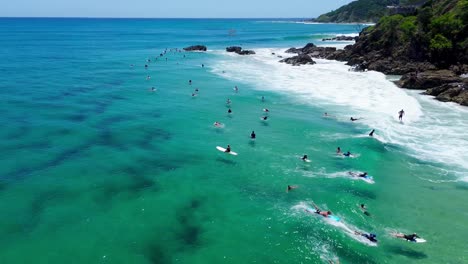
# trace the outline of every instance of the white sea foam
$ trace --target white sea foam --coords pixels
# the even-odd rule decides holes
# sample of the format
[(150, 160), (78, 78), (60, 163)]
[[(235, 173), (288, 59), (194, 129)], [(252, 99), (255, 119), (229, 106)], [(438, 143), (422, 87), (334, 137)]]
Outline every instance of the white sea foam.
[[(376, 138), (382, 142), (394, 144), (405, 148), (409, 154), (422, 160), (452, 165), (453, 173), (457, 173), (460, 179), (467, 179), (466, 175), (468, 170), (468, 141), (466, 137), (468, 129), (468, 109), (454, 104), (435, 101), (431, 97), (419, 95), (419, 92), (400, 89), (387, 79), (385, 75), (377, 72), (356, 72), (348, 71), (349, 67), (341, 62), (316, 59), (317, 64), (297, 67), (282, 63), (278, 63), (278, 55), (285, 57), (292, 56), (278, 49), (256, 49), (257, 54), (253, 56), (236, 56), (232, 54), (219, 51), (213, 52), (221, 55), (213, 64), (213, 72), (229, 79), (250, 84), (256, 89), (273, 91), (286, 94), (292, 98), (302, 103), (307, 103), (322, 107), (326, 111), (342, 118), (343, 122), (351, 116), (364, 118), (356, 125), (364, 125), (371, 129), (376, 129)], [(398, 113), (401, 109), (405, 109), (404, 124), (398, 121)]]

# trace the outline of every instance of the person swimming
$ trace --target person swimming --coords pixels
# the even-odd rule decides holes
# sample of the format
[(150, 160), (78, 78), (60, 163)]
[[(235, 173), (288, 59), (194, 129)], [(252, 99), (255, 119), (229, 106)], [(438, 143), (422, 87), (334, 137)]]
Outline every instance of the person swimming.
[(377, 235), (372, 233), (366, 234), (368, 233), (362, 233), (357, 231), (353, 232), (357, 235), (358, 235), (362, 236), (366, 238), (370, 241), (376, 243), (379, 241), (376, 239)]
[(340, 147), (338, 147), (336, 151), (336, 154), (341, 154), (342, 152)]
[(373, 129), (369, 134), (369, 136), (373, 137), (373, 135), (375, 131), (375, 129)]
[(225, 151), (227, 153), (231, 152), (231, 148), (230, 145), (227, 145), (227, 147)]
[(250, 134), (251, 139), (256, 139), (256, 135), (254, 131), (252, 131), (251, 136)]

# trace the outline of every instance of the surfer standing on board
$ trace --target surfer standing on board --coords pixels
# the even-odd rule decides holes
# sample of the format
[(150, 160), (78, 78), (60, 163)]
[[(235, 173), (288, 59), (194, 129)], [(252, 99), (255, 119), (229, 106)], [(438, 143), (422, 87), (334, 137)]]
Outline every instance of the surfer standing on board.
[(402, 110), (398, 112), (399, 116), (399, 120), (402, 121), (402, 119), (405, 113), (403, 109)]

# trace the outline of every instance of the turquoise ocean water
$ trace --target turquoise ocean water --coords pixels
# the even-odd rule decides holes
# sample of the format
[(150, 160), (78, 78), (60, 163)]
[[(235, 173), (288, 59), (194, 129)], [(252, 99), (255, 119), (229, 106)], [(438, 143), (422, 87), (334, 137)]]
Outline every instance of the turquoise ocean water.
[[(0, 19), (0, 122), (0, 263), (322, 263), (339, 258), (341, 263), (468, 263), (468, 140), (468, 109), (456, 105), (437, 102), (416, 92), (398, 89), (390, 81), (393, 77), (374, 72), (352, 73), (343, 63), (321, 60), (316, 65), (296, 67), (278, 63), (286, 48), (309, 43), (341, 47), (350, 43), (321, 42), (321, 38), (357, 33), (359, 26), (292, 23), (286, 20), (80, 19)], [(312, 201), (340, 217), (340, 223), (330, 222), (303, 211)], [(389, 233), (396, 232), (416, 232), (429, 242), (418, 244), (392, 238)], [(256, 55), (242, 57), (224, 52), (229, 45), (239, 45), (256, 51)], [(374, 177), (375, 185), (349, 177), (347, 171), (366, 171)], [(207, 53), (174, 52), (171, 48), (181, 48), (195, 44), (208, 45)], [(379, 241), (378, 247), (353, 234), (354, 230), (375, 233)], [(219, 152), (214, 147), (229, 144), (238, 157)], [(344, 158), (334, 154), (337, 147), (356, 154), (354, 158)], [(398, 123), (397, 112), (403, 108), (406, 112), (404, 123)], [(268, 122), (260, 121), (264, 108), (270, 109)], [(366, 204), (371, 216), (364, 215), (359, 208), (360, 203)], [(307, 153), (312, 162), (304, 163), (298, 157)], [(255, 142), (248, 139), (252, 129), (258, 134)], [(225, 128), (214, 128), (214, 121), (222, 122)], [(297, 189), (286, 192), (287, 185), (297, 185)], [(355, 123), (348, 120), (351, 116), (363, 118)], [(367, 136), (371, 129), (376, 129), (374, 138)], [(191, 96), (195, 88), (199, 88), (198, 97)], [(333, 117), (323, 118), (323, 112), (327, 112)]]

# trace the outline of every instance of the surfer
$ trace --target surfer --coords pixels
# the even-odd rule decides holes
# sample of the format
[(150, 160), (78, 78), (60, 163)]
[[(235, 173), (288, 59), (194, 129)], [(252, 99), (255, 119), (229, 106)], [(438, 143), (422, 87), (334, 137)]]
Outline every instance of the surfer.
[(408, 235), (398, 233), (393, 235), (397, 238), (400, 238), (405, 239), (412, 242), (416, 242), (416, 238), (421, 238), (415, 233)]
[(287, 188), (287, 192), (288, 192), (294, 189), (295, 189), (299, 187), (297, 186), (288, 185)]
[(239, 91), (238, 87), (236, 86), (235, 85), (234, 89), (236, 93)]
[(223, 126), (222, 125), (220, 122), (216, 121), (214, 124), (214, 126), (219, 127)]
[[(349, 174), (355, 177), (360, 177), (365, 178), (369, 175), (368, 174), (367, 172), (361, 173), (348, 172)], [(342, 155), (348, 154), (346, 153)]]
[(308, 155), (304, 154), (306, 155), (303, 155), (303, 157), (301, 159), (304, 161), (308, 160)]
[(197, 88), (196, 87), (195, 92), (199, 92), (199, 89)]
[(262, 102), (266, 101), (265, 100), (264, 96), (262, 96)]
[(227, 147), (225, 151), (227, 153), (231, 152), (231, 148), (230, 145), (227, 145)]
[(150, 80), (152, 78), (148, 75), (146, 78), (146, 80)]
[(375, 129), (373, 129), (369, 134), (369, 136), (373, 137), (373, 135), (375, 131)]
[(350, 157), (352, 155), (349, 150), (348, 152), (347, 150), (347, 153), (343, 153), (343, 156)]
[(360, 204), (360, 208), (361, 210), (365, 215), (370, 216), (370, 214), (367, 210), (366, 206), (364, 204)]
[(377, 235), (376, 234), (370, 233), (369, 234), (363, 233), (357, 231), (353, 232), (357, 235), (358, 235), (362, 236), (366, 238), (372, 242), (376, 243), (379, 241), (376, 239)]
[(227, 99), (226, 104), (231, 104), (231, 100), (229, 99)]
[(204, 64), (200, 65), (203, 67), (201, 68), (204, 68)]
[(405, 113), (403, 109), (402, 110), (398, 112), (399, 116), (399, 120), (402, 121), (402, 119)]
[(341, 154), (342, 152), (340, 147), (338, 147), (336, 151), (336, 154)]
[(270, 109), (265, 108), (264, 111), (265, 112), (267, 112), (268, 114), (269, 110)]
[(229, 107), (228, 112), (229, 115), (230, 113), (231, 115), (232, 111)]
[(146, 63), (144, 67), (147, 68), (148, 68), (148, 65)]
[(151, 87), (150, 91), (153, 92), (157, 91), (156, 90), (156, 88), (155, 87)]
[(189, 80), (189, 85), (193, 84), (192, 83), (192, 80)]
[(265, 121), (269, 118), (267, 116), (265, 116), (261, 118)]
[(312, 203), (315, 209), (315, 213), (321, 215), (325, 217), (327, 217), (333, 214), (332, 213), (331, 211), (321, 211), (321, 209), (314, 203)]
[(252, 131), (251, 136), (250, 134), (251, 139), (256, 139), (256, 135), (254, 131)]
[(353, 122), (358, 120), (362, 118), (355, 118), (351, 117), (350, 120), (353, 121)]

